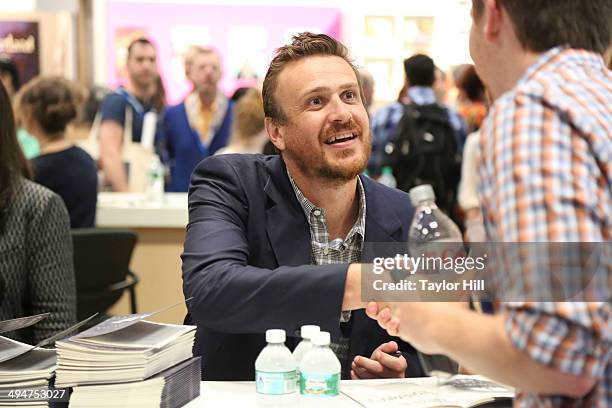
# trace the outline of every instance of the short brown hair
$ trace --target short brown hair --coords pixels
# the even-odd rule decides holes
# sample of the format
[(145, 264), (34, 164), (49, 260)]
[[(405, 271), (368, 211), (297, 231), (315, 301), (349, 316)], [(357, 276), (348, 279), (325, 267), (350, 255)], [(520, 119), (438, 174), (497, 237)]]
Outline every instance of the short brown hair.
[(347, 47), (340, 42), (329, 36), (324, 34), (315, 34), (308, 32), (304, 32), (296, 35), (292, 38), (292, 43), (281, 47), (277, 50), (264, 79), (262, 91), (265, 116), (270, 118), (280, 123), (286, 122), (286, 117), (280, 106), (277, 105), (274, 96), (277, 84), (278, 76), (287, 65), (293, 62), (312, 56), (336, 56), (345, 60), (354, 72), (359, 85), (361, 95), (361, 81), (357, 69), (353, 63), (349, 58), (349, 53)]
[(24, 115), (31, 118), (37, 122), (45, 133), (51, 136), (61, 136), (70, 122), (76, 118), (79, 109), (84, 100), (83, 93), (79, 90), (75, 84), (68, 80), (60, 77), (36, 77), (23, 86), (16, 97), (15, 106), (22, 120)]
[[(555, 47), (567, 45), (573, 48), (582, 49), (603, 53), (609, 46), (612, 38), (612, 0), (590, 0), (586, 1), (570, 0), (496, 0), (500, 6), (506, 10), (512, 21), (518, 38), (524, 49), (534, 52), (544, 52)], [(472, 0), (474, 18), (479, 20), (484, 10), (484, 0)]]
[(141, 38), (137, 38), (131, 42), (130, 43), (127, 48), (127, 54), (126, 61), (127, 59), (128, 61), (132, 54), (134, 46), (138, 44), (143, 45), (149, 45), (154, 48), (156, 48), (152, 41), (144, 37), (139, 37)]

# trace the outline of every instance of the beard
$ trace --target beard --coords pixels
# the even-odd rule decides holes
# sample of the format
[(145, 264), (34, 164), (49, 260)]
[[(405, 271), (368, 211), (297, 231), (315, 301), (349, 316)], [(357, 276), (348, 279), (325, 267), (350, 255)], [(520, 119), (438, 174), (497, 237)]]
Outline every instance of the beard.
[[(332, 124), (318, 135), (318, 141), (329, 139), (332, 135), (344, 132), (350, 132), (356, 134), (358, 139), (362, 141), (361, 154), (355, 155), (355, 150), (359, 150), (360, 146), (353, 146), (339, 151), (331, 158), (317, 150), (315, 151), (309, 146), (298, 140), (294, 140), (287, 144), (287, 148), (283, 153), (290, 157), (304, 175), (327, 180), (331, 182), (342, 183), (353, 179), (361, 173), (366, 168), (371, 149), (371, 142), (369, 128), (363, 129), (351, 119), (347, 124)], [(343, 160), (351, 156), (355, 156), (349, 161)]]

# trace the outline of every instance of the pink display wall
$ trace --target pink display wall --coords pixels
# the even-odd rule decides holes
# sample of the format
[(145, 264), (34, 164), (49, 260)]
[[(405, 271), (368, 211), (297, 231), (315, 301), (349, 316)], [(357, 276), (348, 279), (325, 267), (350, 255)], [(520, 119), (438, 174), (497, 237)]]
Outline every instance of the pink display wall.
[[(238, 86), (251, 84), (262, 78), (276, 48), (286, 43), (291, 34), (306, 30), (324, 33), (341, 40), (341, 10), (336, 8), (308, 7), (288, 7), (226, 6), (183, 4), (154, 4), (107, 2), (107, 85), (114, 87), (123, 82), (124, 70), (125, 46), (136, 36), (144, 35), (155, 41), (158, 51), (158, 62), (169, 103), (178, 103), (191, 88), (184, 76), (182, 65), (182, 53), (189, 44), (209, 45), (218, 49), (222, 56), (225, 74), (221, 84), (223, 90), (230, 95)], [(240, 71), (244, 78), (237, 78)]]

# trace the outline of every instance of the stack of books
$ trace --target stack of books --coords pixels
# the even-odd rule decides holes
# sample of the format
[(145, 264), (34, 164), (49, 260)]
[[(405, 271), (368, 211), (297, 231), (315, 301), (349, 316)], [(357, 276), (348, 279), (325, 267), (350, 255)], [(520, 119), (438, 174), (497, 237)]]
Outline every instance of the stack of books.
[(70, 402), (71, 406), (88, 407), (153, 407), (181, 407), (199, 395), (201, 378), (199, 357), (193, 357), (192, 351), (196, 326), (188, 326), (156, 323), (142, 320), (142, 314), (111, 318), (88, 330), (64, 340), (56, 342), (58, 356), (55, 387), (73, 387)]
[[(59, 395), (52, 395), (53, 391), (49, 390), (49, 385), (56, 367), (56, 353), (54, 349), (44, 349), (0, 336), (0, 407), (7, 406), (34, 407), (48, 407), (49, 399)], [(0, 333), (15, 331), (30, 326), (47, 317), (48, 314), (27, 317), (0, 322)]]

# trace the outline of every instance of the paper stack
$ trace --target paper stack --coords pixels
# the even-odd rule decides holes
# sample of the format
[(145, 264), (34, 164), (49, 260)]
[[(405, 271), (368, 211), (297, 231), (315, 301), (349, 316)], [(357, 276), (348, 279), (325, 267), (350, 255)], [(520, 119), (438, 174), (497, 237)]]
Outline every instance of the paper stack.
[(195, 326), (189, 326), (155, 323), (142, 320), (144, 315), (132, 315), (112, 318), (82, 333), (56, 343), (58, 357), (55, 387), (74, 387), (70, 400), (70, 406), (87, 407), (149, 407), (153, 406), (170, 407), (180, 407), (199, 395), (200, 383), (200, 358), (193, 358), (192, 351), (195, 333)]
[(200, 386), (200, 357), (194, 357), (151, 377), (141, 382), (136, 382), (102, 385), (97, 385), (74, 387), (69, 406), (82, 407), (97, 407), (101, 408), (122, 406), (138, 408), (159, 407), (181, 407), (199, 396)]
[[(31, 407), (48, 407), (49, 393), (49, 384), (56, 366), (56, 354), (54, 349), (40, 349), (30, 345), (0, 336), (0, 407), (8, 406)], [(33, 316), (0, 322), (0, 333), (15, 331), (30, 326), (47, 317), (48, 314)]]

